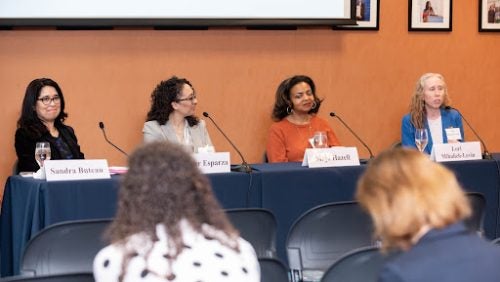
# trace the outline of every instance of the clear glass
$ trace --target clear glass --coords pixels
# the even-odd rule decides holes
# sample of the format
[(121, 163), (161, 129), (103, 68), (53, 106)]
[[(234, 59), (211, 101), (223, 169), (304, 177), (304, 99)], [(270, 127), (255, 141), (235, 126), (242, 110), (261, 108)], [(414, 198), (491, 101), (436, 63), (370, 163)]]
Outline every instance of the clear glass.
[(320, 131), (316, 132), (315, 133), (313, 139), (313, 147), (316, 148), (328, 148), (327, 136), (326, 132)]
[(425, 149), (428, 143), (428, 134), (427, 129), (416, 129), (415, 132), (415, 142), (417, 149), (421, 152), (423, 152)]
[(38, 142), (36, 143), (35, 154), (35, 158), (40, 167), (44, 167), (43, 166), (45, 160), (50, 160), (51, 158), (51, 151), (49, 142)]

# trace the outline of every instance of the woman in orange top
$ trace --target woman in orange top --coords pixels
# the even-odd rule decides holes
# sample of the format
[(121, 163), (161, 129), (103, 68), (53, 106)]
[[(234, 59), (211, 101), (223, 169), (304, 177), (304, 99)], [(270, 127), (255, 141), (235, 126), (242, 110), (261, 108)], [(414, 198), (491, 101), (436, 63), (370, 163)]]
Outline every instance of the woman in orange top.
[(272, 115), (272, 117), (276, 122), (271, 126), (268, 138), (267, 147), (267, 157), (269, 162), (298, 162), (303, 160), (304, 153), (306, 148), (311, 148), (309, 140), (313, 137), (315, 132), (321, 131), (326, 132), (328, 141), (328, 147), (341, 145), (340, 144), (333, 130), (325, 120), (316, 116), (322, 102), (316, 95), (314, 82), (310, 77), (302, 75), (297, 75), (283, 81), (279, 86), (276, 92), (276, 99)]

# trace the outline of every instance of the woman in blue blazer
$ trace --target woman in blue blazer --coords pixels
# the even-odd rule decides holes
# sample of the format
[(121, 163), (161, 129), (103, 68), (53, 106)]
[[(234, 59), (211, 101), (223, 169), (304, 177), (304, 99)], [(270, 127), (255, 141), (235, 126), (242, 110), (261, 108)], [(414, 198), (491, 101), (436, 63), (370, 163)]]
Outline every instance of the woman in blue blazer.
[(414, 150), (399, 148), (384, 152), (370, 162), (364, 174), (359, 180), (356, 198), (369, 213), (374, 222), (375, 234), (381, 241), (383, 252), (394, 251), (384, 263), (378, 278), (378, 282), (435, 282), (500, 281), (500, 248), (480, 238), (477, 233), (467, 229), (463, 222), (471, 213), (470, 205), (454, 174), (442, 165), (432, 161), (426, 156)]
[[(449, 97), (447, 91), (447, 87), (443, 76), (436, 73), (426, 73), (420, 77), (416, 85), (415, 91), (410, 104), (410, 112), (402, 118), (401, 138), (403, 146), (416, 148), (415, 139), (415, 132), (416, 128), (423, 128), (427, 129), (428, 135), (428, 143), (424, 151), (429, 155), (432, 150), (433, 144), (464, 141), (464, 134), (461, 116), (457, 111), (449, 107)], [(453, 129), (459, 129), (461, 139), (452, 139), (447, 137), (457, 138), (452, 134)]]

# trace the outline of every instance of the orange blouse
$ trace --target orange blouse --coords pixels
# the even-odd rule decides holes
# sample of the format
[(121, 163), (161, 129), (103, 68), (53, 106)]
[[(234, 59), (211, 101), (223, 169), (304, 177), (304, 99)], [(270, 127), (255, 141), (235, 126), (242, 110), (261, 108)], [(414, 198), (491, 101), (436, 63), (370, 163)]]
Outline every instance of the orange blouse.
[(328, 143), (328, 147), (341, 145), (334, 132), (327, 122), (327, 121), (314, 115), (311, 119), (309, 124), (301, 125), (297, 125), (292, 123), (285, 118), (280, 121), (273, 124), (270, 129), (266, 148), (268, 160), (270, 162), (301, 162), (306, 148), (312, 148), (308, 140), (313, 137), (314, 133), (318, 131), (323, 131), (327, 133)]

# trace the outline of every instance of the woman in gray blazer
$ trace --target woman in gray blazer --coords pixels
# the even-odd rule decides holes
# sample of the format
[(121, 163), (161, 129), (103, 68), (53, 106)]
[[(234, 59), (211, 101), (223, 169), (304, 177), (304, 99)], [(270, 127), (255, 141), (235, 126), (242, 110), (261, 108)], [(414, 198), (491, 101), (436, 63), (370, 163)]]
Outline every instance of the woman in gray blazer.
[(160, 82), (151, 94), (151, 106), (145, 123), (143, 129), (144, 142), (158, 141), (164, 140), (185, 145), (188, 149), (188, 151), (197, 152), (200, 147), (213, 146), (206, 127), (205, 122), (194, 115), (197, 102), (197, 98), (191, 83), (186, 79), (174, 76), (169, 79)]

